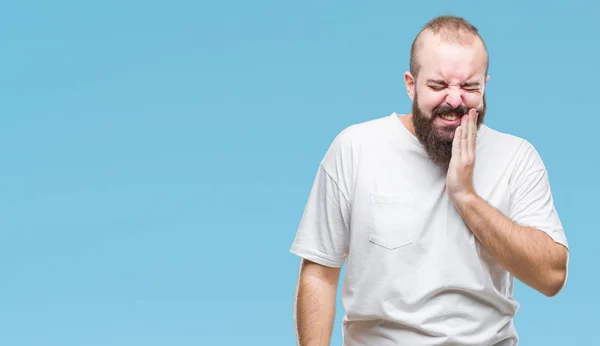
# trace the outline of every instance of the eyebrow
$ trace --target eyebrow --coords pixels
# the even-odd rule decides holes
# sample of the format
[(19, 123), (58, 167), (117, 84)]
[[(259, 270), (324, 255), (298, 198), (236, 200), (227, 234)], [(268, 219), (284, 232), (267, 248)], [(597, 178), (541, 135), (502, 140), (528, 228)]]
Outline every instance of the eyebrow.
[(427, 83), (440, 84), (446, 84), (446, 82), (442, 80), (436, 79), (429, 79), (428, 78)]
[(476, 87), (480, 86), (480, 83), (478, 82), (468, 82), (470, 83), (465, 83), (461, 86), (466, 87), (473, 87), (478, 86)]

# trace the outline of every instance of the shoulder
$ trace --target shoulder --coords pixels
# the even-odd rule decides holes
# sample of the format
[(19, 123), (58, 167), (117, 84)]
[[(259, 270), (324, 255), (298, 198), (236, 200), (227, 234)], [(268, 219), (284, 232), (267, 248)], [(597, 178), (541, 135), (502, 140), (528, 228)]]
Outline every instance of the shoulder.
[(352, 124), (342, 129), (335, 137), (332, 144), (346, 145), (363, 143), (375, 138), (389, 127), (390, 123), (390, 116), (386, 116), (368, 120), (361, 122)]
[(484, 133), (486, 143), (493, 146), (500, 145), (506, 145), (511, 148), (519, 147), (525, 145), (530, 145), (530, 143), (525, 139), (521, 137), (505, 132), (496, 129), (486, 125), (481, 125), (481, 129)]
[(373, 143), (376, 143), (376, 138), (380, 137), (389, 122), (390, 116), (373, 119), (349, 125), (338, 132), (334, 138), (321, 161), (321, 167), (335, 180), (339, 183), (344, 179), (348, 180), (348, 185), (357, 176), (357, 172), (365, 155), (372, 151)]
[(389, 127), (390, 116), (385, 116), (349, 125), (339, 131), (333, 139), (328, 149), (327, 156), (342, 156), (352, 154), (359, 154), (361, 150), (382, 135)]
[(494, 153), (488, 156), (497, 158), (504, 157), (511, 167), (514, 174), (527, 174), (539, 171), (542, 171), (546, 169), (542, 158), (536, 147), (527, 139), (491, 128), (486, 126), (484, 129), (485, 133), (484, 146), (488, 152)]
[(537, 154), (537, 151), (534, 145), (526, 139), (506, 132), (503, 132), (485, 125), (483, 129), (485, 132), (485, 145), (489, 147), (497, 148), (503, 151), (509, 152), (512, 154)]

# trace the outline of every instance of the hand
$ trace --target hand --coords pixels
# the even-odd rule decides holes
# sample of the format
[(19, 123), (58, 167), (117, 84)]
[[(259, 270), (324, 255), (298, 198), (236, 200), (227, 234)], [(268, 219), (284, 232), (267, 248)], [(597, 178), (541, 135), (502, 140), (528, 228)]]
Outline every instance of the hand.
[(472, 108), (469, 112), (462, 117), (460, 126), (455, 131), (453, 142), (452, 155), (449, 165), (446, 182), (446, 189), (452, 200), (455, 201), (469, 196), (475, 194), (473, 183), (473, 171), (475, 164), (476, 143), (477, 133), (477, 114), (476, 110)]

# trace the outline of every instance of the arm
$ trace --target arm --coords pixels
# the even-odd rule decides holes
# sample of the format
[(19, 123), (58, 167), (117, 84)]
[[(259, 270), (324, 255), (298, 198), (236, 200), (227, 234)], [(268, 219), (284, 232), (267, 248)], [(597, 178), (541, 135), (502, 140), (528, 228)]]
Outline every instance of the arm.
[(521, 178), (513, 201), (511, 214), (514, 219), (504, 215), (477, 195), (473, 186), (473, 170), (475, 162), (476, 113), (471, 112), (463, 117), (461, 125), (456, 131), (453, 143), (452, 154), (447, 177), (447, 190), (458, 211), (471, 231), (497, 262), (524, 283), (547, 296), (552, 296), (558, 293), (565, 283), (567, 272), (568, 249), (540, 229), (555, 231), (560, 227), (558, 217), (554, 211), (550, 190), (543, 170), (538, 170)]
[(348, 255), (350, 234), (352, 184), (354, 165), (357, 160), (352, 131), (343, 131), (333, 142), (318, 168), (316, 176), (290, 252), (297, 255), (302, 259), (294, 303), (294, 323), (298, 346), (329, 346), (332, 335), (336, 304), (336, 293), (341, 270)]
[(301, 265), (294, 309), (295, 325), (297, 340), (299, 346), (326, 346), (330, 345), (335, 313), (336, 299), (336, 295), (340, 271), (340, 268), (328, 267), (303, 259)]
[(455, 199), (455, 205), (469, 228), (494, 259), (498, 261), (503, 267), (524, 283), (548, 296), (553, 296), (561, 289), (566, 278), (567, 264), (567, 249), (562, 245), (557, 243), (546, 234), (538, 230), (516, 224), (473, 192)]

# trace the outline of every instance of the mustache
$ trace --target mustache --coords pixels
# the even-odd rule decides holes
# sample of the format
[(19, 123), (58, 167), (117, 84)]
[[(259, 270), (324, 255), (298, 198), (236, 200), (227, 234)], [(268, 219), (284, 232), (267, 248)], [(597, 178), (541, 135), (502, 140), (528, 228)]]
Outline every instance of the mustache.
[(463, 105), (453, 108), (449, 106), (445, 105), (441, 105), (434, 108), (432, 112), (433, 117), (432, 118), (438, 117), (444, 115), (449, 115), (454, 114), (456, 115), (461, 116), (468, 113), (469, 109), (465, 106)]

